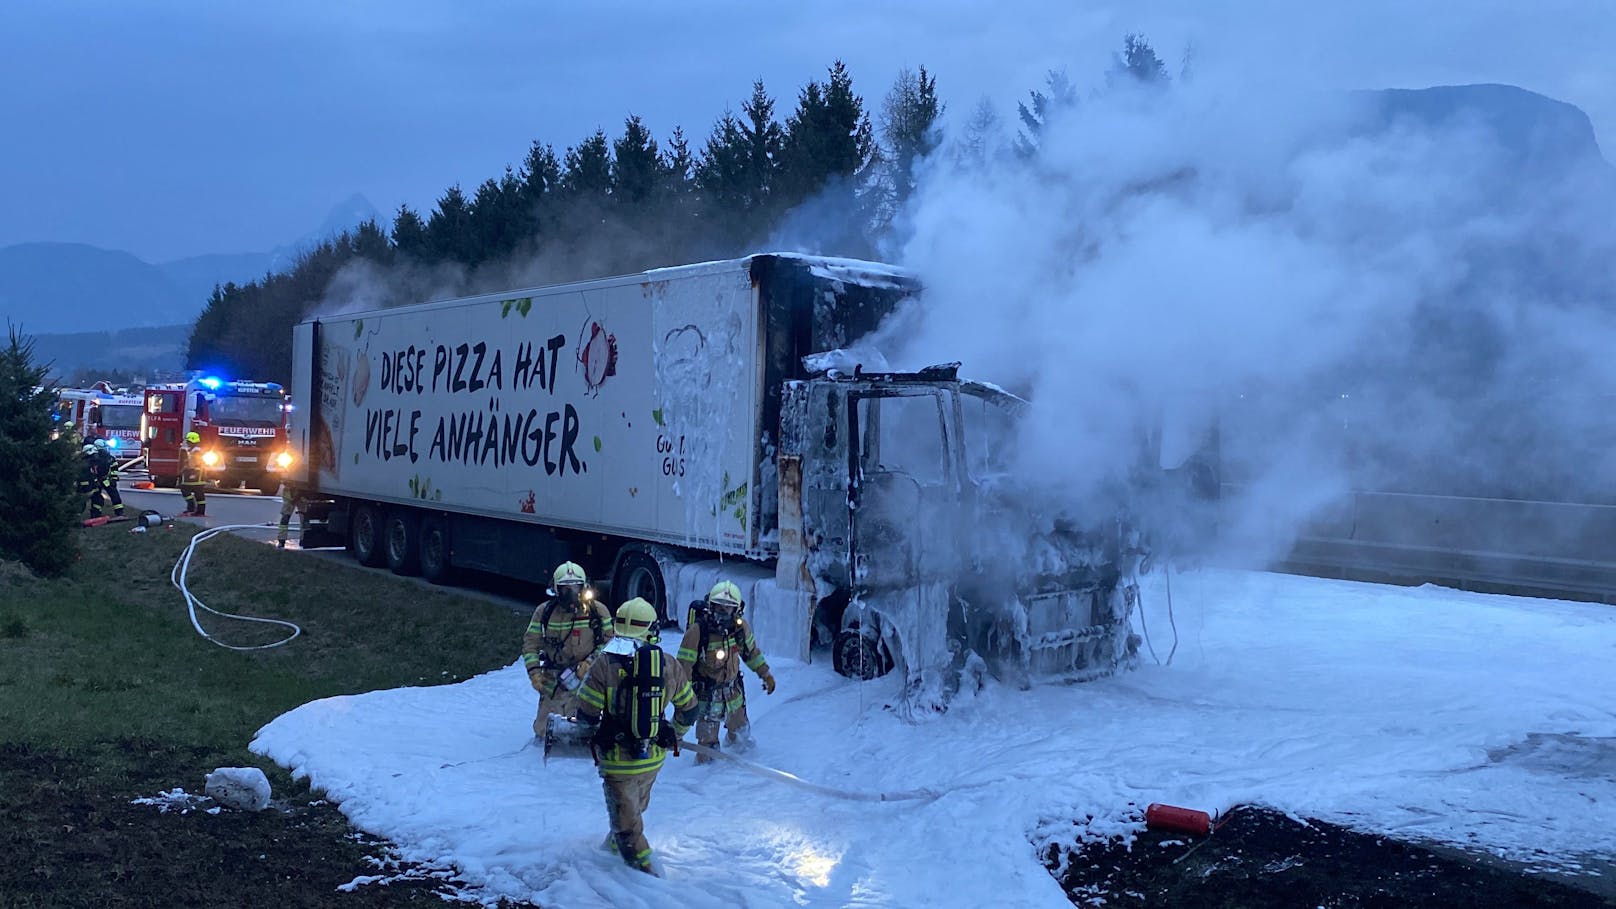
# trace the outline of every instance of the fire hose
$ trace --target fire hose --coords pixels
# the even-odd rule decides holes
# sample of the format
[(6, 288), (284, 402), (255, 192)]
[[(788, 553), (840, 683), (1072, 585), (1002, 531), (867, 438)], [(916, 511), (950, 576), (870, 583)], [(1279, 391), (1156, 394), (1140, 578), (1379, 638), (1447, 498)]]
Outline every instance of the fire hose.
[(823, 796), (854, 801), (886, 802), (905, 801), (934, 801), (942, 795), (943, 791), (931, 789), (921, 789), (892, 792), (872, 792), (844, 790), (811, 782), (785, 771), (758, 764), (702, 744), (682, 741), (679, 748), (689, 749), (712, 758), (720, 758), (734, 762), (750, 772), (764, 778), (786, 783)]
[[(187, 587), (187, 574), (198, 543), (223, 533), (233, 531), (278, 529), (278, 524), (260, 524), (223, 525), (202, 530), (193, 536), (171, 571), (171, 583), (184, 597), (187, 603), (191, 624), (200, 636), (211, 643), (235, 651), (251, 651), (269, 649), (287, 644), (302, 633), (302, 629), (294, 623), (282, 620), (226, 613), (209, 607)], [(284, 638), (270, 643), (255, 645), (235, 645), (223, 642), (208, 633), (200, 624), (197, 613), (198, 608), (221, 617), (291, 628), (291, 634)]]

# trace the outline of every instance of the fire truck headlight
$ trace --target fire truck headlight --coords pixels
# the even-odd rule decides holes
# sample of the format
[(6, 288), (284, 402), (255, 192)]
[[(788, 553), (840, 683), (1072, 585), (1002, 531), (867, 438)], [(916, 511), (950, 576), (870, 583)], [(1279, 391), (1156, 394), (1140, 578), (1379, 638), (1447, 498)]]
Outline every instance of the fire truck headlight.
[(290, 467), (295, 459), (291, 452), (283, 451), (275, 456), (275, 461), (278, 466), (284, 469)]
[(220, 455), (215, 451), (209, 450), (202, 453), (202, 460), (204, 464), (209, 467), (216, 466), (220, 460)]

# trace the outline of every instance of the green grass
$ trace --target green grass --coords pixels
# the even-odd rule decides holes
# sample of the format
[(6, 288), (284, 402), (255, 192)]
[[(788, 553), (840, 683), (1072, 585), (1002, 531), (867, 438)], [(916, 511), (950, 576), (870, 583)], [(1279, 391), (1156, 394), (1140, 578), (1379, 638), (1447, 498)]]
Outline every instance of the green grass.
[[(11, 577), (0, 594), (0, 711), (6, 718), (0, 740), (76, 748), (118, 736), (141, 736), (183, 744), (243, 748), (257, 728), (278, 714), (313, 699), (389, 687), (454, 681), (508, 664), (518, 653), (525, 620), (503, 606), (353, 568), (334, 561), (229, 536), (202, 543), (189, 573), (191, 589), (211, 607), (228, 612), (285, 619), (303, 626), (303, 635), (289, 645), (267, 651), (232, 652), (206, 642), (191, 628), (183, 600), (167, 576), (188, 537), (186, 529), (129, 534), (123, 524), (87, 530), (83, 558), (67, 578), (55, 582)], [(208, 632), (234, 645), (262, 644), (282, 636), (285, 629), (202, 614), (198, 616)]]
[[(222, 765), (257, 765), (269, 771), (277, 794), (314, 804), (316, 797), (246, 749), (256, 730), (283, 712), (314, 699), (390, 687), (451, 682), (506, 665), (516, 658), (527, 617), (495, 603), (364, 571), (337, 561), (227, 536), (202, 543), (190, 571), (191, 587), (213, 609), (296, 621), (304, 634), (283, 648), (235, 653), (206, 642), (190, 627), (183, 599), (169, 583), (169, 571), (189, 538), (190, 527), (130, 534), (126, 523), (84, 530), (82, 558), (65, 578), (41, 581), (12, 564), (0, 563), (0, 853), (21, 858), (0, 863), (0, 906), (137, 905), (248, 906), (255, 898), (205, 881), (207, 868), (231, 866), (242, 848), (266, 857), (266, 881), (306, 891), (287, 905), (426, 905), (437, 897), (404, 887), (372, 888), (358, 895), (336, 894), (334, 885), (368, 870), (359, 863), (366, 847), (348, 837), (346, 825), (333, 809), (312, 807), (236, 817), (227, 836), (209, 836), (228, 825), (211, 815), (178, 817), (128, 805), (130, 799), (178, 786), (199, 794), (204, 774)], [(284, 635), (282, 629), (201, 614), (203, 628), (232, 644), (262, 643)]]

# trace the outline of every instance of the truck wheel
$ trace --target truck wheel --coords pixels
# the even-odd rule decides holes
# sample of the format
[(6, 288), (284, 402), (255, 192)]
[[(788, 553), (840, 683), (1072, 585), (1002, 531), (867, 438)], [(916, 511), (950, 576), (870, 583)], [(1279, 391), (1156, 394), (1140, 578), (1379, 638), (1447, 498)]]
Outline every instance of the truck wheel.
[(391, 571), (397, 575), (412, 576), (420, 573), (419, 518), (411, 509), (391, 509), (384, 521), (386, 562)]
[(274, 477), (264, 476), (258, 479), (253, 485), (263, 496), (274, 496), (279, 492), (281, 485), (280, 481)]
[(870, 680), (884, 675), (893, 668), (892, 661), (881, 642), (873, 636), (865, 633), (856, 623), (838, 633), (833, 648), (833, 667), (837, 673), (851, 678)]
[(154, 476), (150, 478), (156, 488), (176, 488), (178, 484), (178, 477), (173, 477)]
[(665, 583), (659, 563), (653, 556), (641, 549), (630, 549), (624, 551), (617, 565), (611, 584), (611, 596), (618, 605), (632, 598), (639, 597), (645, 599), (655, 607), (662, 627), (675, 627), (676, 623), (670, 620)]
[(448, 523), (442, 518), (437, 516), (423, 517), (420, 524), (419, 539), (419, 559), (421, 574), (428, 581), (434, 584), (449, 584), (452, 580), (453, 570), (449, 555)]
[(352, 517), (350, 536), (350, 548), (359, 563), (368, 567), (379, 567), (385, 560), (383, 529), (378, 506), (363, 504), (356, 507)]

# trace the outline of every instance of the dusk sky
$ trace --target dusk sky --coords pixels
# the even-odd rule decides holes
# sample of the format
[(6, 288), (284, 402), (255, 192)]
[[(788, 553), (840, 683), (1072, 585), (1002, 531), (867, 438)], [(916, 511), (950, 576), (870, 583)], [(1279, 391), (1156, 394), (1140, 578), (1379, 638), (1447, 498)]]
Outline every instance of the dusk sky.
[(641, 114), (660, 139), (680, 124), (698, 149), (715, 119), (746, 96), (752, 79), (762, 77), (787, 116), (798, 87), (840, 56), (873, 109), (901, 66), (928, 65), (954, 118), (966, 115), (985, 96), (1012, 120), (1015, 102), (1052, 67), (1065, 67), (1080, 85), (1096, 83), (1125, 32), (1143, 32), (1176, 70), (1186, 46), (1194, 45), (1197, 65), (1257, 83), (1275, 80), (1327, 89), (1506, 81), (1578, 105), (1588, 113), (1606, 151), (1616, 139), (1616, 5), (1607, 0), (1449, 3), (1363, 2), (1321, 11), (1309, 4), (1254, 2), (933, 2), (772, 4), (691, 0), (676, 4), (294, 0), (265, 4), (99, 1), (8, 3), (0, 10), (1, 174), (0, 246), (29, 241), (84, 242), (160, 261), (198, 254), (265, 251), (314, 229), (335, 204), (357, 191), (386, 213), (404, 201), (424, 212), (450, 183), (473, 186), (519, 160), (536, 137), (562, 150), (598, 126), (615, 135), (627, 113)]

